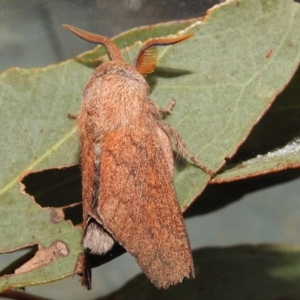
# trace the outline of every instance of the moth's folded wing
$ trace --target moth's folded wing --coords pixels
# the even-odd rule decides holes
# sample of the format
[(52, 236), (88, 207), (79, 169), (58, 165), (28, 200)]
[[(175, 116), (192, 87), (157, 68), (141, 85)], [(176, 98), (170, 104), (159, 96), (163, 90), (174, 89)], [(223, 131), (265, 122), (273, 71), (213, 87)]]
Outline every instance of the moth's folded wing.
[(175, 284), (193, 273), (193, 264), (188, 237), (180, 209), (178, 204), (173, 186), (168, 159), (173, 155), (171, 145), (164, 145), (166, 139), (170, 143), (167, 137), (162, 137), (162, 131), (158, 126), (154, 128), (142, 128), (137, 132), (112, 132), (106, 135), (102, 142), (101, 173), (101, 181), (99, 195), (99, 204), (98, 211), (104, 226), (123, 247), (134, 256), (141, 268), (156, 286), (166, 288), (170, 285)]

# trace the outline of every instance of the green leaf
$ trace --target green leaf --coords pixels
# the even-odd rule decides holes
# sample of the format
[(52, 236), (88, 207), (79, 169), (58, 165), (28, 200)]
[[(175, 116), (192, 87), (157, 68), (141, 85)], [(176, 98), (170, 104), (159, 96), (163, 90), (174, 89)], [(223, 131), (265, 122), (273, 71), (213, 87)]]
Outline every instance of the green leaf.
[(261, 121), (257, 124), (244, 144), (239, 150), (232, 163), (226, 165), (224, 170), (210, 182), (215, 183), (231, 182), (238, 180), (290, 169), (300, 168), (300, 151), (299, 138), (300, 126), (299, 122), (300, 118), (300, 67), (297, 72), (287, 87), (277, 98), (274, 104)]
[[(298, 66), (300, 55), (299, 6), (290, 0), (245, 0), (232, 1), (213, 9), (202, 22), (198, 21), (188, 31), (196, 34), (190, 40), (178, 45), (161, 49), (158, 71), (149, 77), (149, 83), (152, 89), (150, 97), (162, 106), (166, 106), (173, 97), (177, 102), (172, 114), (165, 120), (176, 128), (186, 143), (190, 152), (202, 162), (215, 171), (225, 164), (225, 157), (231, 157), (249, 133), (254, 125), (269, 107), (277, 94), (285, 87)], [(53, 264), (46, 263), (39, 268), (23, 274), (0, 277), (0, 290), (55, 280), (71, 275), (73, 271), (76, 258), (81, 249), (80, 243), (81, 237), (80, 231), (66, 221), (54, 222), (52, 217), (57, 215), (50, 207), (41, 209), (30, 196), (21, 194), (19, 180), (32, 171), (64, 167), (77, 163), (79, 154), (78, 140), (74, 121), (67, 118), (68, 113), (76, 113), (80, 105), (83, 88), (93, 70), (79, 58), (45, 68), (27, 70), (11, 69), (0, 75), (1, 98), (0, 129), (2, 140), (0, 160), (1, 164), (0, 185), (1, 252), (9, 252), (31, 245), (40, 245), (41, 251), (50, 247), (59, 241), (66, 245), (69, 255), (58, 255)], [(190, 164), (177, 164), (174, 182), (183, 211), (203, 189), (209, 180), (209, 176), (199, 169)], [(127, 57), (133, 57), (138, 43), (122, 50)], [(153, 28), (153, 37), (161, 35), (161, 24)], [(174, 33), (174, 22), (164, 26), (166, 32)], [(138, 39), (143, 40), (149, 37), (145, 29)], [(130, 38), (139, 31), (126, 32)]]
[(300, 275), (300, 246), (267, 245), (255, 246), (249, 246), (245, 245), (225, 248), (207, 248), (199, 250), (193, 252), (196, 269), (195, 280), (189, 280), (185, 279), (182, 284), (172, 287), (167, 290), (157, 290), (144, 275), (139, 275), (126, 284), (118, 291), (105, 297), (98, 298), (98, 300), (119, 299), (119, 300), (134, 299), (175, 299), (226, 300), (238, 299), (249, 300), (272, 299), (300, 299), (299, 285)]
[[(0, 291), (13, 287), (20, 287), (53, 281), (70, 276), (73, 272), (77, 256), (82, 250), (81, 242), (82, 238), (81, 232), (68, 221), (56, 220), (65, 210), (60, 209), (54, 210), (48, 206), (65, 206), (67, 196), (63, 194), (64, 198), (59, 198), (62, 194), (55, 194), (55, 186), (51, 177), (47, 179), (49, 183), (48, 188), (44, 182), (39, 182), (41, 186), (35, 199), (27, 195), (19, 181), (33, 170), (36, 172), (51, 168), (63, 168), (78, 163), (79, 151), (79, 144), (75, 122), (68, 118), (68, 113), (77, 113), (82, 97), (83, 88), (93, 69), (74, 59), (45, 68), (27, 70), (15, 68), (10, 69), (0, 75), (1, 101), (0, 120), (1, 124), (0, 129), (2, 139), (0, 160), (1, 164), (0, 183), (0, 213), (1, 225), (0, 236), (1, 242), (0, 253), (9, 252), (29, 246), (38, 245), (43, 250), (49, 249), (58, 242), (62, 242), (66, 247), (68, 252), (67, 256), (58, 254), (54, 262), (50, 264), (46, 261), (48, 254), (42, 251), (37, 254), (43, 256), (38, 269), (16, 275), (12, 274), (0, 278)], [(153, 37), (163, 34), (170, 34), (189, 26), (192, 20), (187, 21), (159, 24), (150, 30)], [(128, 35), (130, 44), (133, 36), (138, 35), (140, 39), (147, 39), (149, 34), (145, 28), (129, 31), (118, 38), (120, 43), (125, 41)], [(51, 195), (47, 200), (48, 205), (43, 209), (33, 201), (45, 195)], [(78, 173), (78, 167), (74, 172), (59, 183), (66, 184), (68, 180), (74, 181)], [(43, 172), (37, 176), (44, 179)]]
[(213, 179), (210, 183), (221, 183), (230, 182), (243, 179), (269, 174), (275, 172), (282, 171), (287, 169), (300, 168), (300, 140), (296, 139), (284, 147), (268, 153), (263, 155), (259, 155), (256, 157), (243, 162), (232, 167), (227, 169), (222, 173)]
[[(160, 61), (159, 67), (191, 72), (182, 76), (174, 76), (170, 78), (156, 73), (157, 79), (151, 98), (161, 105), (165, 105), (170, 97), (176, 99), (177, 103), (168, 121), (181, 135), (191, 153), (212, 170), (217, 170), (225, 164), (226, 158), (232, 157), (255, 125), (271, 105), (275, 98), (286, 86), (298, 67), (300, 58), (300, 6), (292, 1), (269, 1), (258, 0), (254, 1), (231, 1), (210, 11), (203, 21), (188, 32), (194, 32), (195, 36), (188, 41), (170, 49)], [(175, 174), (175, 186), (182, 206), (190, 206), (190, 201), (198, 195), (205, 183), (205, 174), (195, 167), (189, 167)]]

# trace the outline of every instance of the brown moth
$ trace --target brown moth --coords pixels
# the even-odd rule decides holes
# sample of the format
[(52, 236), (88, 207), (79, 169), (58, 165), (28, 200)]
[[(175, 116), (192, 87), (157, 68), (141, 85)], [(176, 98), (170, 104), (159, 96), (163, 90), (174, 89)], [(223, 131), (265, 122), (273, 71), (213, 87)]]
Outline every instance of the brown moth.
[(97, 67), (85, 87), (83, 101), (77, 119), (81, 143), (81, 162), (83, 198), (83, 224), (84, 234), (83, 245), (85, 252), (79, 256), (74, 272), (81, 276), (81, 284), (91, 289), (91, 272), (88, 259), (89, 253), (103, 255), (111, 249), (116, 241), (132, 254), (148, 278), (159, 288), (166, 288), (181, 281), (185, 277), (194, 276), (194, 267), (187, 232), (173, 186), (173, 141), (180, 155), (191, 160), (199, 167), (212, 174), (210, 170), (190, 155), (177, 132), (169, 125), (159, 122), (164, 113), (169, 113), (175, 103), (171, 101), (169, 108), (160, 108), (148, 98), (149, 87), (143, 76), (154, 71), (157, 59), (156, 46), (175, 44), (190, 38), (192, 34), (177, 37), (152, 39), (144, 43), (133, 66), (123, 61), (120, 51), (113, 41), (105, 37), (86, 32), (68, 25), (63, 25), (79, 37), (89, 42), (101, 44), (106, 47), (110, 60)]

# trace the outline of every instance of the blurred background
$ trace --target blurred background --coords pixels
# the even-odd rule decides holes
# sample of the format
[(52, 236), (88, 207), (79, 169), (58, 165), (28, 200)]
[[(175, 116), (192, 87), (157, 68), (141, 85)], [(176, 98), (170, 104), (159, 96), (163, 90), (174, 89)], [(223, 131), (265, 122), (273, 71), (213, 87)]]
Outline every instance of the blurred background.
[(198, 17), (204, 15), (207, 9), (223, 1), (210, 0), (194, 1), (160, 0), (65, 0), (60, 1), (36, 0), (0, 0), (0, 38), (1, 42), (0, 49), (1, 60), (0, 65), (1, 70), (14, 66), (29, 68), (34, 67), (41, 67), (70, 58), (82, 52), (94, 47), (90, 44), (76, 39), (65, 29), (60, 26), (65, 23), (82, 29), (111, 37), (131, 28), (179, 19), (184, 19)]
[[(88, 31), (111, 37), (131, 28), (179, 19), (184, 19), (198, 17), (204, 15), (206, 10), (223, 1), (209, 0), (196, 1), (184, 0), (51, 0), (0, 0), (0, 68), (1, 72), (10, 67), (33, 68), (47, 66), (73, 57), (84, 51), (91, 49), (95, 46), (76, 38), (60, 25), (64, 23), (69, 24)], [(300, 220), (298, 211), (300, 210), (300, 186), (297, 172), (291, 176), (285, 172), (275, 176), (276, 180), (256, 188), (256, 191), (240, 193), (244, 195), (219, 210), (187, 218), (186, 221), (191, 242), (193, 249), (209, 246), (225, 246), (239, 244), (277, 243), (300, 244)], [(81, 287), (77, 278), (70, 278), (49, 284), (25, 288), (30, 293), (54, 299), (93, 299), (107, 294), (120, 287), (126, 282), (141, 271), (132, 257), (127, 253), (114, 260), (93, 270), (93, 289), (88, 291)], [(21, 253), (0, 255), (0, 270), (4, 267)]]

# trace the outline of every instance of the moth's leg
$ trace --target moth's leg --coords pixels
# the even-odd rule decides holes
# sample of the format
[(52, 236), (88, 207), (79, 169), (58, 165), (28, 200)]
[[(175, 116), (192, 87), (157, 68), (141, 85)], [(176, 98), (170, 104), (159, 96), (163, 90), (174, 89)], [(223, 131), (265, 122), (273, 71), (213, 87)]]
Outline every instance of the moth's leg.
[(173, 99), (172, 98), (168, 106), (164, 108), (160, 107), (155, 103), (149, 99), (150, 109), (151, 114), (155, 116), (155, 118), (160, 119), (162, 119), (164, 114), (169, 114), (175, 105), (176, 103), (177, 102)]
[(215, 176), (215, 174), (211, 169), (207, 167), (196, 159), (193, 155), (190, 154), (184, 142), (180, 136), (175, 129), (174, 129), (168, 124), (162, 123), (164, 124), (159, 124), (169, 137), (174, 142), (178, 152), (178, 155), (183, 158), (191, 160), (194, 164), (200, 168), (211, 176)]
[(79, 276), (80, 280), (82, 286), (87, 288), (89, 291), (91, 288), (91, 269), (90, 260), (88, 256), (89, 254), (85, 252), (84, 253), (80, 253), (77, 259), (77, 260), (73, 274), (75, 274)]
[(171, 113), (172, 110), (176, 103), (177, 102), (173, 99), (171, 99), (169, 105), (166, 107), (165, 108), (159, 107), (160, 112), (163, 114), (167, 114)]
[[(193, 155), (190, 154), (184, 142), (176, 130), (174, 130), (170, 125), (163, 123), (158, 125), (166, 132), (166, 133), (170, 139), (174, 141), (178, 152), (178, 155), (182, 157), (183, 158), (191, 160), (197, 166), (203, 170), (211, 176), (215, 176), (215, 174), (211, 169), (207, 167), (196, 159)], [(163, 115), (164, 114), (171, 113), (171, 111), (177, 102), (173, 99), (172, 98), (169, 104), (166, 108), (161, 108), (155, 103), (150, 100), (149, 99), (151, 113), (158, 119), (162, 119)]]
[(70, 119), (77, 119), (77, 115), (73, 114), (70, 114), (69, 112), (68, 117)]

